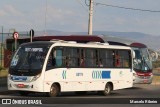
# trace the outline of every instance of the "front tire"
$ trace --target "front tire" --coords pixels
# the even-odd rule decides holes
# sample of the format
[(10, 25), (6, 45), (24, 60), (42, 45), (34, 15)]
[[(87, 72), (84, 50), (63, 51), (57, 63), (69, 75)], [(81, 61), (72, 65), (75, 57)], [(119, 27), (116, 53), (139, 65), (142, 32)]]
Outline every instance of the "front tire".
[(54, 97), (58, 96), (60, 92), (60, 88), (55, 84), (53, 84), (50, 89), (49, 95), (50, 97)]

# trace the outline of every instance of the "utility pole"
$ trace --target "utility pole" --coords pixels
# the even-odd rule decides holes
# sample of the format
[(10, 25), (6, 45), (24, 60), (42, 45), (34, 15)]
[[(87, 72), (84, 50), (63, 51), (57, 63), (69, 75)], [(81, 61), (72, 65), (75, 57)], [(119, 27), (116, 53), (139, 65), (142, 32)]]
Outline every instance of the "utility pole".
[(93, 16), (93, 0), (90, 0), (89, 9), (89, 16), (88, 29), (88, 35), (92, 35), (92, 34), (93, 30), (92, 32), (93, 27), (92, 29)]
[(46, 28), (47, 20), (46, 22), (47, 18), (47, 7), (48, 3), (47, 0), (46, 0), (46, 4), (45, 15), (45, 25), (44, 36), (47, 36)]
[(2, 36), (1, 49), (1, 66), (3, 66), (3, 55), (2, 57), (3, 51), (3, 25), (2, 28)]

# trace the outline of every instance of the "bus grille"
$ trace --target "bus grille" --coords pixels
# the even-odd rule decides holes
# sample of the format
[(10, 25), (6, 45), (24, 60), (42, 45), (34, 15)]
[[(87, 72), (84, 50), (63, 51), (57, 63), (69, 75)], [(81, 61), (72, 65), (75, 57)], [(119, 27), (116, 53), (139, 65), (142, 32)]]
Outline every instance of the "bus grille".
[(141, 79), (150, 79), (152, 77), (148, 76), (137, 76)]

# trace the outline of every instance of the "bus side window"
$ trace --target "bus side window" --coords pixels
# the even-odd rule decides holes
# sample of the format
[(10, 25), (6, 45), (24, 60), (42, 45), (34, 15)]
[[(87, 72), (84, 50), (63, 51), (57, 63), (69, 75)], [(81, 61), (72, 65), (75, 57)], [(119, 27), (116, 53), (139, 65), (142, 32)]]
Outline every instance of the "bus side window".
[(60, 49), (56, 49), (54, 52), (54, 56), (55, 62), (54, 60), (55, 64), (55, 67), (61, 67), (62, 65), (62, 50)]
[(115, 54), (115, 58), (116, 62), (115, 60), (115, 66), (117, 67), (121, 67), (120, 57), (119, 53), (117, 53)]
[(78, 63), (79, 59), (79, 49), (78, 48), (66, 47), (65, 46), (63, 56), (65, 56), (63, 59), (63, 65), (66, 67), (77, 67), (79, 62)]
[(99, 50), (98, 53), (99, 51), (99, 56), (98, 67), (106, 67), (106, 63), (105, 59), (106, 61), (105, 54), (105, 50)]
[(126, 68), (131, 67), (130, 60), (131, 59), (130, 55), (130, 51), (126, 50), (123, 50), (119, 51), (119, 53), (121, 57), (120, 62), (121, 60), (121, 67)]
[(62, 65), (62, 50), (60, 49), (53, 49), (50, 54), (47, 62), (47, 70), (52, 69), (55, 67), (61, 67)]
[(114, 51), (115, 56), (114, 54), (115, 63), (115, 67), (126, 68), (130, 67), (131, 66), (130, 61), (130, 52), (127, 50), (118, 50)]
[(99, 62), (99, 67), (103, 67), (102, 59), (100, 57)]
[(110, 68), (114, 67), (113, 62), (114, 64), (114, 58), (113, 60), (114, 56), (113, 58), (113, 52), (115, 51), (111, 50), (106, 50), (105, 53), (106, 63), (106, 67)]
[(84, 67), (85, 65), (85, 58), (84, 49), (81, 49), (80, 54), (80, 67)]
[(49, 70), (54, 68), (54, 63), (56, 63), (52, 61), (54, 61), (53, 50), (52, 50), (48, 58), (47, 62), (46, 69)]
[(94, 49), (87, 49), (86, 47), (85, 51), (86, 49), (85, 53), (86, 57), (85, 55), (85, 62), (87, 63), (85, 63), (87, 67), (97, 67), (96, 64), (96, 50)]
[(113, 58), (114, 53), (113, 52), (115, 51), (111, 50), (107, 49), (108, 50), (103, 49), (105, 50), (99, 50), (99, 65), (98, 63), (99, 67), (111, 68), (114, 67), (114, 63), (113, 65), (114, 61), (114, 56)]

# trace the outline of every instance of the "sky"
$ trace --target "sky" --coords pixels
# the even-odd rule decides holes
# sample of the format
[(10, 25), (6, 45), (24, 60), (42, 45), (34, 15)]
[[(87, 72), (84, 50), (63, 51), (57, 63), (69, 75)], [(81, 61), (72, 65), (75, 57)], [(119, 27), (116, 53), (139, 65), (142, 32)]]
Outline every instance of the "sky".
[[(49, 30), (56, 30), (70, 32), (88, 32), (88, 25), (89, 7), (85, 4), (85, 0), (0, 0), (0, 27), (3, 27), (5, 32), (10, 30), (8, 29), (15, 29), (18, 31), (28, 31), (33, 28), (35, 31), (44, 30), (45, 28)], [(93, 10), (94, 10), (93, 15), (93, 31), (105, 31), (128, 32), (140, 32), (148, 34), (156, 35), (160, 35), (160, 12), (155, 13), (151, 12), (146, 12), (131, 10), (116, 8), (106, 6), (102, 5), (94, 5)], [(111, 5), (113, 5), (131, 8), (135, 8), (149, 10), (153, 10), (160, 11), (160, 0), (92, 0), (95, 2)], [(46, 28), (45, 25), (45, 13), (46, 15)], [(87, 4), (90, 2), (86, 0)], [(0, 28), (0, 33), (2, 29)]]

